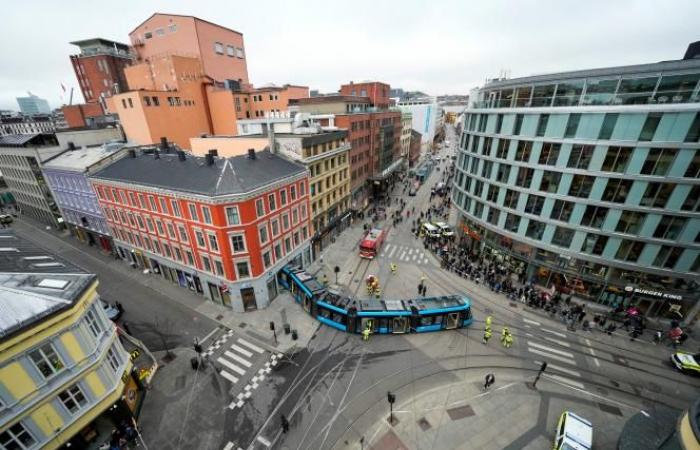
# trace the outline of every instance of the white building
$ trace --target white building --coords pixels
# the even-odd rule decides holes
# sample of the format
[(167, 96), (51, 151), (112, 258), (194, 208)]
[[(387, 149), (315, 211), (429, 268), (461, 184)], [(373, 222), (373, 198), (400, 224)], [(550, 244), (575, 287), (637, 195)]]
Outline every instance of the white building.
[(403, 112), (410, 112), (412, 115), (412, 128), (422, 134), (422, 144), (424, 145), (432, 143), (437, 129), (442, 125), (442, 112), (441, 108), (434, 97), (427, 97), (425, 98), (408, 100), (397, 103), (397, 107)]

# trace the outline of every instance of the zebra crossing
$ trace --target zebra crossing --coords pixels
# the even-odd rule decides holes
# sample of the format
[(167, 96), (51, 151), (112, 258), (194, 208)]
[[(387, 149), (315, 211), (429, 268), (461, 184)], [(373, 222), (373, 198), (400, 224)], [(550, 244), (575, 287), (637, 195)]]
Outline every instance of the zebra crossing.
[(217, 357), (216, 362), (220, 364), (220, 368), (219, 372), (222, 377), (234, 384), (238, 382), (241, 377), (245, 375), (247, 371), (254, 363), (253, 358), (263, 354), (265, 350), (239, 337), (235, 343), (231, 344), (226, 350)]
[[(537, 330), (543, 332), (538, 335), (540, 342), (533, 342), (532, 339), (527, 339), (527, 351), (536, 358), (533, 362), (539, 367), (543, 361), (547, 362), (546, 376), (551, 379), (564, 384), (581, 389), (585, 388), (583, 384), (575, 379), (582, 379), (582, 373), (569, 367), (565, 367), (558, 364), (561, 363), (570, 366), (577, 366), (577, 362), (573, 354), (570, 350), (571, 344), (567, 340), (567, 334), (541, 327), (541, 323), (529, 319), (523, 318), (526, 329), (532, 328), (531, 325), (535, 326)], [(525, 332), (526, 336), (530, 338), (534, 337), (531, 333)]]
[(384, 246), (379, 256), (381, 258), (386, 258), (395, 261), (417, 264), (428, 264), (429, 260), (426, 252), (424, 249), (414, 248), (413, 247), (389, 243)]

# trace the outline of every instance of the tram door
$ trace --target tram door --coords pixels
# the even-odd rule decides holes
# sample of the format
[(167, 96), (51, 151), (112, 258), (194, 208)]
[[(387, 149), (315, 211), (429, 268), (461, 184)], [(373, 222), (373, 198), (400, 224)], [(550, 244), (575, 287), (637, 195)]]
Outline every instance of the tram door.
[(303, 308), (306, 312), (310, 312), (311, 308), (311, 297), (305, 294), (303, 294)]
[(445, 329), (454, 329), (458, 327), (459, 318), (459, 314), (458, 312), (454, 312), (452, 313), (448, 313), (447, 316)]
[(365, 329), (369, 326), (369, 327), (372, 332), (376, 331), (375, 327), (375, 323), (376, 321), (372, 318), (362, 318), (361, 321), (361, 327), (360, 332)]
[(407, 317), (392, 317), (392, 333), (397, 334), (402, 333), (406, 333), (408, 330), (408, 325), (409, 325)]

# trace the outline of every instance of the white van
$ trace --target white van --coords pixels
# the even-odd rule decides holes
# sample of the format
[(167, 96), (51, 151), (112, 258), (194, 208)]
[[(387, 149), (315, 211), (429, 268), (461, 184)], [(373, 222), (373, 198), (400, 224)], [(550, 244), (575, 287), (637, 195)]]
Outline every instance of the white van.
[(448, 224), (444, 222), (435, 222), (433, 223), (440, 231), (441, 235), (446, 237), (450, 237), (454, 236), (454, 232)]
[(442, 235), (441, 234), (440, 230), (435, 226), (427, 222), (426, 222), (422, 224), (422, 229), (425, 234), (426, 235), (432, 237), (438, 238)]
[(564, 411), (560, 417), (557, 428), (555, 433), (554, 450), (590, 450), (592, 446), (592, 436), (593, 430), (591, 422), (569, 411)]

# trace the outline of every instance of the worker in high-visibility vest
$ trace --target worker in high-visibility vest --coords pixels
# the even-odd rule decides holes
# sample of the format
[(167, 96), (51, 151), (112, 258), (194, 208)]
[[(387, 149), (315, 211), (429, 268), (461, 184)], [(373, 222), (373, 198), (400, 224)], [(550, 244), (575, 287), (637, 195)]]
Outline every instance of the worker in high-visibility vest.
[(485, 321), (485, 325), (486, 329), (490, 329), (491, 327), (492, 321), (492, 317), (488, 315)]
[(395, 263), (391, 263), (390, 267), (391, 267), (392, 274), (396, 274), (397, 269), (397, 265)]
[(505, 348), (509, 348), (512, 346), (513, 342), (513, 335), (509, 333), (508, 333), (505, 338), (504, 346)]
[(370, 331), (369, 326), (368, 326), (363, 329), (362, 334), (363, 341), (368, 341), (371, 332)]
[(484, 333), (483, 340), (482, 339), (483, 344), (488, 344), (488, 342), (492, 336), (492, 332), (490, 328), (486, 328)]

